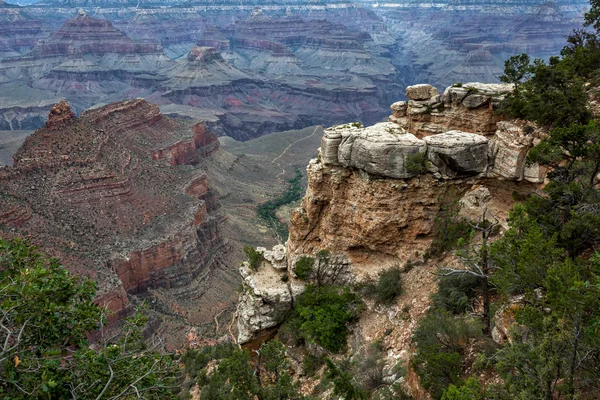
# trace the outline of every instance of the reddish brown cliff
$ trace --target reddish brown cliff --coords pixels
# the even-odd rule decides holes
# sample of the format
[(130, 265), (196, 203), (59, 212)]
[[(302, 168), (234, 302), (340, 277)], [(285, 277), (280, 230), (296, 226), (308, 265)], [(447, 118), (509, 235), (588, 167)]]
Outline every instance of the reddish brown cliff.
[[(75, 117), (65, 101), (53, 107), (47, 124), (27, 139), (14, 157), (14, 166), (0, 169), (0, 236), (30, 235), (33, 241), (50, 254), (60, 257), (72, 272), (91, 277), (99, 284), (98, 301), (113, 311), (113, 319), (127, 314), (133, 296), (147, 296), (159, 290), (161, 301), (176, 302), (179, 295), (190, 301), (201, 295), (207, 276), (216, 264), (215, 258), (223, 244), (218, 230), (221, 218), (218, 201), (211, 191), (205, 173), (196, 167), (174, 168), (174, 165), (193, 164), (216, 148), (216, 137), (202, 125), (174, 121), (160, 114), (158, 107), (143, 100), (130, 100), (83, 112), (79, 118)], [(186, 317), (185, 306), (181, 306), (181, 317)], [(184, 151), (179, 151), (179, 143), (185, 143)], [(161, 152), (165, 157), (154, 157)]]

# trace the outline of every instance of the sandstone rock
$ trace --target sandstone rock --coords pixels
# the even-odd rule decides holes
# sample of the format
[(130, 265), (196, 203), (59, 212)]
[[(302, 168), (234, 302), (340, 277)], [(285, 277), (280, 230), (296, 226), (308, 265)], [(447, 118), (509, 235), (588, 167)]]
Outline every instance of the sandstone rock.
[(440, 171), (445, 177), (454, 177), (458, 175), (470, 175), (483, 172), (487, 168), (488, 148), (488, 139), (480, 135), (458, 131), (450, 131), (445, 133), (429, 136), (424, 139), (428, 146), (427, 150), (429, 159)]
[(274, 266), (267, 260), (256, 272), (249, 269), (247, 262), (239, 269), (243, 279), (244, 291), (240, 296), (236, 312), (238, 319), (238, 342), (242, 344), (249, 341), (263, 330), (274, 327), (281, 323), (293, 305), (293, 299), (305, 290), (303, 282), (284, 282), (282, 278), (286, 273), (286, 271)]
[(283, 270), (287, 269), (286, 249), (284, 245), (280, 244), (274, 246), (272, 250), (268, 250), (264, 248), (257, 248), (258, 251), (262, 251), (264, 259), (269, 262), (273, 268)]
[(431, 85), (427, 84), (417, 84), (419, 85), (408, 86), (406, 89), (406, 97), (412, 100), (428, 100), (435, 96), (439, 94), (437, 89)]
[(514, 180), (523, 180), (526, 157), (528, 152), (532, 145), (533, 137), (524, 135), (521, 127), (512, 123), (503, 121), (498, 124), (498, 130), (494, 138), (494, 146), (496, 150), (494, 161), (493, 173), (504, 178)]
[(477, 108), (492, 102), (496, 104), (503, 99), (506, 95), (510, 93), (514, 88), (512, 84), (491, 84), (475, 82), (462, 84), (461, 86), (449, 86), (444, 92), (444, 102), (448, 104), (452, 104), (456, 106), (461, 104), (470, 109)]
[(393, 112), (393, 116), (396, 118), (401, 118), (406, 116), (407, 109), (409, 104), (405, 101), (398, 101), (400, 102), (393, 103), (390, 108), (391, 108)]
[(485, 95), (479, 94), (472, 94), (474, 95), (470, 95), (463, 99), (462, 103), (465, 107), (473, 109), (485, 105), (490, 101), (490, 97)]
[(321, 146), (320, 150), (321, 158), (325, 165), (339, 165), (338, 152), (339, 146), (342, 140), (341, 132), (334, 128), (330, 128), (325, 130), (324, 134), (321, 140)]
[(488, 209), (488, 204), (492, 198), (490, 191), (486, 186), (481, 185), (477, 185), (463, 196), (459, 201), (461, 207), (459, 215), (473, 221), (479, 221), (483, 214)]
[(527, 181), (533, 183), (544, 183), (546, 175), (547, 169), (537, 164), (527, 165), (526, 163), (524, 170), (523, 178)]
[(410, 99), (405, 106), (400, 102), (394, 104), (389, 121), (396, 123), (406, 130), (420, 138), (445, 132), (451, 130), (456, 130), (486, 135), (493, 135), (497, 128), (496, 123), (504, 118), (495, 113), (493, 108), (497, 106), (504, 96), (512, 90), (512, 85), (494, 84), (484, 84), (475, 82), (462, 85), (448, 87), (444, 92), (443, 97), (437, 94), (423, 99)]
[(338, 156), (339, 163), (343, 166), (357, 168), (373, 175), (397, 178), (407, 178), (414, 176), (406, 170), (405, 163), (410, 154), (425, 153), (426, 147), (425, 142), (406, 132), (393, 123), (385, 122), (366, 128), (342, 132), (342, 140), (339, 147)]
[(70, 106), (66, 100), (62, 100), (62, 101), (54, 105), (50, 110), (47, 122), (46, 123), (46, 128), (50, 130), (54, 130), (59, 128), (75, 118), (75, 113), (71, 110)]

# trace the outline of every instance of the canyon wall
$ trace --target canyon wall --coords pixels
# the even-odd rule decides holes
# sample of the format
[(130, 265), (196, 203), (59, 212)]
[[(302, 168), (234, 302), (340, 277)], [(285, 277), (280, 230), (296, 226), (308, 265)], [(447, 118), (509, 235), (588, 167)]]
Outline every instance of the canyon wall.
[(178, 304), (178, 308), (168, 311), (184, 321), (188, 318), (187, 306), (198, 308), (197, 304), (191, 304), (202, 295), (211, 273), (219, 263), (219, 255), (225, 247), (219, 228), (223, 217), (220, 206), (203, 170), (197, 164), (218, 149), (218, 139), (202, 123), (178, 122), (162, 115), (157, 106), (142, 100), (130, 100), (86, 111), (77, 118), (65, 101), (52, 106), (46, 125), (27, 138), (14, 157), (14, 166), (0, 168), (0, 234), (5, 237), (30, 236), (34, 244), (61, 260), (73, 273), (91, 278), (98, 283), (98, 302), (112, 310), (111, 320), (123, 317), (142, 299), (153, 299), (151, 308), (160, 314), (165, 305)]

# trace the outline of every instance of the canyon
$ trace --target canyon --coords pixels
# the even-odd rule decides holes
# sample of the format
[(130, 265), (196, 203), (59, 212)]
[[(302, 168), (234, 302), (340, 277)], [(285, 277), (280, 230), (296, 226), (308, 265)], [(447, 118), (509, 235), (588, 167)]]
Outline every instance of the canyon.
[(525, 51), (544, 60), (559, 52), (565, 37), (573, 29), (581, 26), (581, 15), (588, 2), (575, 0), (541, 3), (537, 1), (438, 2), (402, 1), (383, 3), (337, 1), (322, 3), (297, 1), (275, 2), (189, 2), (184, 7), (170, 2), (82, 1), (44, 1), (22, 7), (0, 2), (0, 17), (3, 22), (0, 47), (0, 130), (32, 130), (40, 127), (50, 106), (64, 97), (77, 113), (89, 108), (125, 99), (143, 98), (158, 104), (167, 115), (203, 119), (215, 133), (245, 140), (274, 132), (316, 125), (328, 126), (355, 120), (369, 125), (385, 119), (388, 105), (403, 98), (403, 87), (427, 80), (440, 89), (457, 82), (497, 82), (506, 57)]

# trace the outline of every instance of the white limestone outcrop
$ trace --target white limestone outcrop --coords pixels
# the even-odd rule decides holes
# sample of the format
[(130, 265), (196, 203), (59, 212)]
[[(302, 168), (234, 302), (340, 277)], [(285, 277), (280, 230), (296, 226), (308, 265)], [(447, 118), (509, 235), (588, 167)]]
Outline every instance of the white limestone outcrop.
[(488, 145), (489, 141), (486, 137), (475, 134), (453, 130), (440, 134), (430, 136), (423, 138), (427, 145), (427, 149), (428, 159), (438, 168), (443, 177), (454, 177), (462, 175), (473, 175), (481, 173), (486, 170), (488, 163)]
[(258, 335), (261, 331), (278, 326), (292, 307), (294, 298), (305, 290), (302, 282), (298, 281), (291, 282), (287, 280), (287, 261), (285, 245), (276, 245), (271, 252), (262, 248), (257, 248), (258, 251), (262, 251), (265, 258), (257, 270), (252, 270), (246, 261), (240, 268), (240, 273), (242, 277), (244, 290), (240, 295), (236, 313), (238, 326), (238, 343), (246, 343)]

